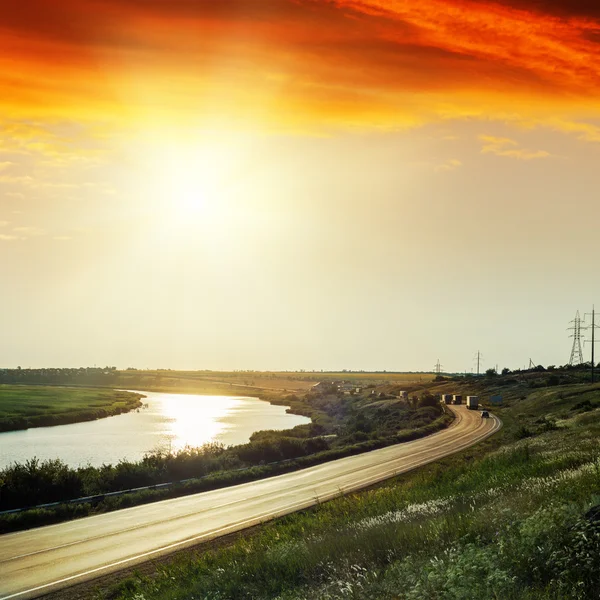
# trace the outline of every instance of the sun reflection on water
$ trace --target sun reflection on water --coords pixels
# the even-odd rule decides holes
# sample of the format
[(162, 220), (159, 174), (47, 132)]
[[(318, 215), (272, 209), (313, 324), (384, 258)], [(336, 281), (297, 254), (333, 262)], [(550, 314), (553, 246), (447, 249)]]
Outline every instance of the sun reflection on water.
[(161, 399), (161, 411), (166, 419), (164, 435), (170, 440), (170, 451), (177, 451), (187, 447), (197, 447), (213, 441), (232, 426), (223, 420), (244, 402), (240, 398), (216, 396), (185, 396), (170, 394)]

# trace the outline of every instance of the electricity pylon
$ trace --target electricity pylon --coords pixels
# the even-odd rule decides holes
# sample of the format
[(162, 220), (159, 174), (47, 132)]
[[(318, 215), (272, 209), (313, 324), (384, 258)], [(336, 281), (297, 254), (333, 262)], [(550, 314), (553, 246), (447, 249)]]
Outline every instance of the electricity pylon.
[(573, 334), (568, 337), (573, 338), (573, 345), (569, 363), (569, 365), (575, 366), (583, 363), (584, 361), (581, 343), (581, 338), (585, 335), (581, 333), (581, 325), (582, 319), (578, 310), (574, 320), (570, 322), (574, 325), (567, 330), (572, 330)]

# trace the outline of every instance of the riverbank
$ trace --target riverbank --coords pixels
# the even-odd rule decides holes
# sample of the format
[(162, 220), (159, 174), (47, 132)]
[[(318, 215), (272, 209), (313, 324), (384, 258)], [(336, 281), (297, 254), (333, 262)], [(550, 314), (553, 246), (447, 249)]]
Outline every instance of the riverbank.
[[(209, 444), (176, 452), (154, 452), (138, 462), (123, 461), (118, 464), (72, 469), (59, 461), (31, 462), (0, 471), (0, 477), (4, 482), (0, 499), (0, 510), (9, 510), (39, 504), (62, 502), (81, 497), (95, 496), (94, 501), (84, 504), (67, 504), (0, 516), (0, 531), (6, 532), (98, 513), (255, 480), (426, 436), (447, 426), (452, 420), (432, 396), (415, 397), (411, 403), (393, 397), (375, 396), (368, 390), (362, 395), (353, 397), (338, 393), (307, 394), (303, 397), (291, 396), (280, 398), (278, 403), (294, 406), (294, 412), (310, 416), (314, 422), (283, 431), (259, 431), (252, 435), (249, 443), (226, 448), (218, 444)], [(172, 482), (180, 482), (161, 489), (148, 489), (125, 495), (108, 495), (115, 492), (149, 486), (158, 486)]]
[(38, 385), (0, 385), (0, 432), (6, 432), (84, 422), (126, 413), (141, 407), (143, 394), (131, 392), (96, 388), (75, 388), (58, 386)]

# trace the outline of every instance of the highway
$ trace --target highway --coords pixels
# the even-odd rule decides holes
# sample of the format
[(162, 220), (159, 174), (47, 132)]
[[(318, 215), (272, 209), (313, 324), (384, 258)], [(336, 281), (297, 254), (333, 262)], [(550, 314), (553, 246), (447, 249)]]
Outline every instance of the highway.
[(334, 461), (299, 471), (237, 486), (154, 503), (59, 524), (0, 536), (0, 599), (28, 599), (137, 564), (268, 520), (370, 485), (466, 448), (481, 441), (501, 428), (501, 421), (495, 417), (481, 419), (480, 412), (452, 406), (457, 418), (449, 428), (422, 439)]

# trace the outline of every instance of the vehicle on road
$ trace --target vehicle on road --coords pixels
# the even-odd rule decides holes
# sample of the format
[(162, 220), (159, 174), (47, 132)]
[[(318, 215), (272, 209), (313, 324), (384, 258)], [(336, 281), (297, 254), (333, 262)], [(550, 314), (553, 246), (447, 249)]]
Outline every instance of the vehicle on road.
[(461, 405), (462, 403), (463, 398), (462, 395), (454, 395), (453, 398), (453, 404), (456, 405)]
[(478, 406), (478, 396), (467, 396), (466, 403), (467, 409), (472, 410), (477, 410)]
[(489, 412), (486, 410), (482, 410), (481, 413), (481, 418), (489, 418)]

